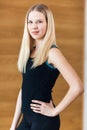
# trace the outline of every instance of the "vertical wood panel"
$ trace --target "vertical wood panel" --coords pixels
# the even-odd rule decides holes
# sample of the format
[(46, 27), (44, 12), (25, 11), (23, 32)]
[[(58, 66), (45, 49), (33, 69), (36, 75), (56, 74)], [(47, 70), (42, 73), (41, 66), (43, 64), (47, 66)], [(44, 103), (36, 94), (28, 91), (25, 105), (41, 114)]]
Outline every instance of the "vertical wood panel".
[(84, 108), (83, 121), (83, 130), (87, 130), (87, 0), (85, 0), (85, 47), (84, 52), (85, 50), (84, 55), (84, 88), (85, 86), (84, 90), (85, 88), (84, 95)]
[[(18, 92), (21, 86), (21, 76), (17, 69), (17, 62), (18, 54), (20, 46), (23, 33), (24, 25), (24, 21), (26, 13), (26, 12), (31, 5), (38, 3), (43, 3), (49, 6), (53, 12), (55, 21), (56, 31), (57, 42), (60, 47), (60, 48), (68, 60), (76, 70), (82, 80), (83, 78), (83, 52), (84, 42), (83, 38), (84, 24), (84, 1), (82, 0), (52, 0), (54, 1), (46, 0), (35, 0), (31, 1), (27, 0), (14, 0), (16, 1), (8, 0), (0, 0), (0, 128), (4, 130), (8, 130), (10, 127), (13, 115), (15, 109), (15, 105), (17, 97)], [(63, 112), (61, 114), (61, 130), (82, 130), (82, 96), (81, 96), (69, 107)], [(56, 83), (56, 84), (53, 90), (53, 97), (56, 104), (60, 101), (68, 89), (67, 84), (62, 77), (63, 76), (60, 76)]]

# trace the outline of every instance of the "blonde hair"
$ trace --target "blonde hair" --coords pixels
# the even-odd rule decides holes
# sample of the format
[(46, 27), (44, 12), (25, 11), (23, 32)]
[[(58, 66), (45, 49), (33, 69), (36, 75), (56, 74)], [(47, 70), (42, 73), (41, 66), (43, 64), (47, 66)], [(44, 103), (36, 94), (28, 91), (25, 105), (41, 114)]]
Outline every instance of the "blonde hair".
[(18, 60), (18, 68), (20, 72), (26, 72), (26, 64), (28, 59), (30, 55), (30, 50), (32, 46), (32, 42), (31, 41), (33, 40), (30, 35), (28, 31), (27, 24), (28, 17), (30, 12), (35, 10), (36, 11), (43, 13), (46, 19), (47, 23), (47, 30), (45, 35), (42, 41), (41, 39), (41, 43), (42, 42), (40, 47), (37, 52), (35, 58), (32, 60), (34, 61), (32, 67), (36, 67), (40, 65), (46, 61), (47, 60), (49, 51), (53, 43), (54, 44), (56, 45), (55, 31), (54, 20), (52, 12), (48, 8), (46, 5), (42, 4), (38, 4), (33, 6), (28, 10), (28, 11), (26, 15), (25, 22), (24, 33), (23, 35), (21, 47)]

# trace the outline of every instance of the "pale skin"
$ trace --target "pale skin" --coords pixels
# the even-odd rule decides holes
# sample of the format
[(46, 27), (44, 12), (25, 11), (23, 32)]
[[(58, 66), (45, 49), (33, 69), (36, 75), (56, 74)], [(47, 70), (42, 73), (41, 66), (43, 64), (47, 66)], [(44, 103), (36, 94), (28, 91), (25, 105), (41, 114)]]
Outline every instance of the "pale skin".
[[(82, 82), (79, 77), (75, 71), (66, 59), (60, 50), (61, 49), (53, 48), (51, 49), (50, 50), (48, 56), (48, 63), (52, 63), (60, 72), (64, 79), (65, 79), (69, 86), (69, 88), (66, 94), (60, 103), (54, 108), (52, 101), (51, 101), (48, 103), (36, 100), (32, 100), (32, 102), (29, 107), (35, 112), (44, 115), (48, 116), (53, 117), (59, 114), (73, 102), (83, 91), (83, 86)], [(31, 57), (35, 57), (35, 55), (39, 47), (40, 47), (41, 41), (44, 36), (46, 32), (47, 26), (45, 16), (41, 13), (37, 11), (32, 11), (29, 15), (28, 30), (30, 34), (35, 41), (35, 43), (36, 49), (32, 52)], [(21, 89), (18, 96), (16, 108), (13, 120), (10, 130), (15, 130), (19, 119), (22, 113), (21, 112), (21, 108), (22, 104), (21, 97), (22, 96)]]
[[(59, 70), (63, 77), (67, 82), (69, 86), (69, 89), (65, 96), (59, 104), (54, 108), (51, 100), (50, 103), (46, 103), (41, 101), (33, 100), (31, 106), (31, 108), (34, 112), (42, 114), (48, 116), (55, 116), (57, 115), (70, 105), (82, 92), (83, 91), (83, 87), (82, 83), (80, 79), (75, 71), (68, 62), (63, 55), (59, 49), (56, 49), (54, 48), (50, 50), (49, 53), (49, 63), (51, 63)], [(34, 104), (37, 103), (39, 104)]]

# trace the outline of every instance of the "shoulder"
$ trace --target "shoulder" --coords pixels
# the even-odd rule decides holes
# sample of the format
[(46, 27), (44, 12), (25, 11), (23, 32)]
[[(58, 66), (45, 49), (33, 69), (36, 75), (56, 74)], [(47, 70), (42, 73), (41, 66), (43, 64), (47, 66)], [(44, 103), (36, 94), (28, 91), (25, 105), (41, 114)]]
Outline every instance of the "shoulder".
[(60, 60), (60, 58), (64, 57), (61, 51), (57, 45), (52, 45), (50, 50), (49, 51), (48, 57), (49, 61), (53, 62), (52, 61)]
[(51, 59), (55, 56), (56, 56), (56, 53), (57, 55), (60, 50), (59, 47), (55, 44), (53, 44), (50, 49), (49, 51), (48, 58)]
[(62, 52), (59, 48), (60, 47), (53, 47), (49, 50), (48, 59), (49, 63), (52, 63), (56, 68), (60, 68), (64, 66), (66, 63), (67, 65), (67, 61)]

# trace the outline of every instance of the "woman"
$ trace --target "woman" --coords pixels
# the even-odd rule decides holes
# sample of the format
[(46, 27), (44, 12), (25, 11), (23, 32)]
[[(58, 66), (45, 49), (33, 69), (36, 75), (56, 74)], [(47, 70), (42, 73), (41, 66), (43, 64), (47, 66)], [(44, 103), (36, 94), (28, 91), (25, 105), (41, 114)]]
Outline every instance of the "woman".
[[(10, 130), (59, 130), (60, 126), (60, 121), (59, 114), (73, 102), (83, 91), (83, 87), (82, 83), (80, 79), (74, 70), (71, 66), (67, 61), (56, 44), (55, 31), (53, 15), (46, 5), (41, 4), (37, 4), (30, 8), (27, 13), (25, 21), (25, 25), (23, 38), (18, 61), (18, 68), (21, 73), (22, 73), (23, 77), (23, 79), (22, 88), (21, 88), (18, 96), (16, 108), (12, 124)], [(61, 73), (64, 78), (67, 82), (69, 86), (69, 89), (65, 96), (60, 103), (56, 106), (55, 107), (52, 99), (51, 92), (56, 80), (58, 77), (60, 73)], [(20, 120), (21, 115), (23, 115), (22, 119), (19, 125), (18, 124), (19, 118)]]

